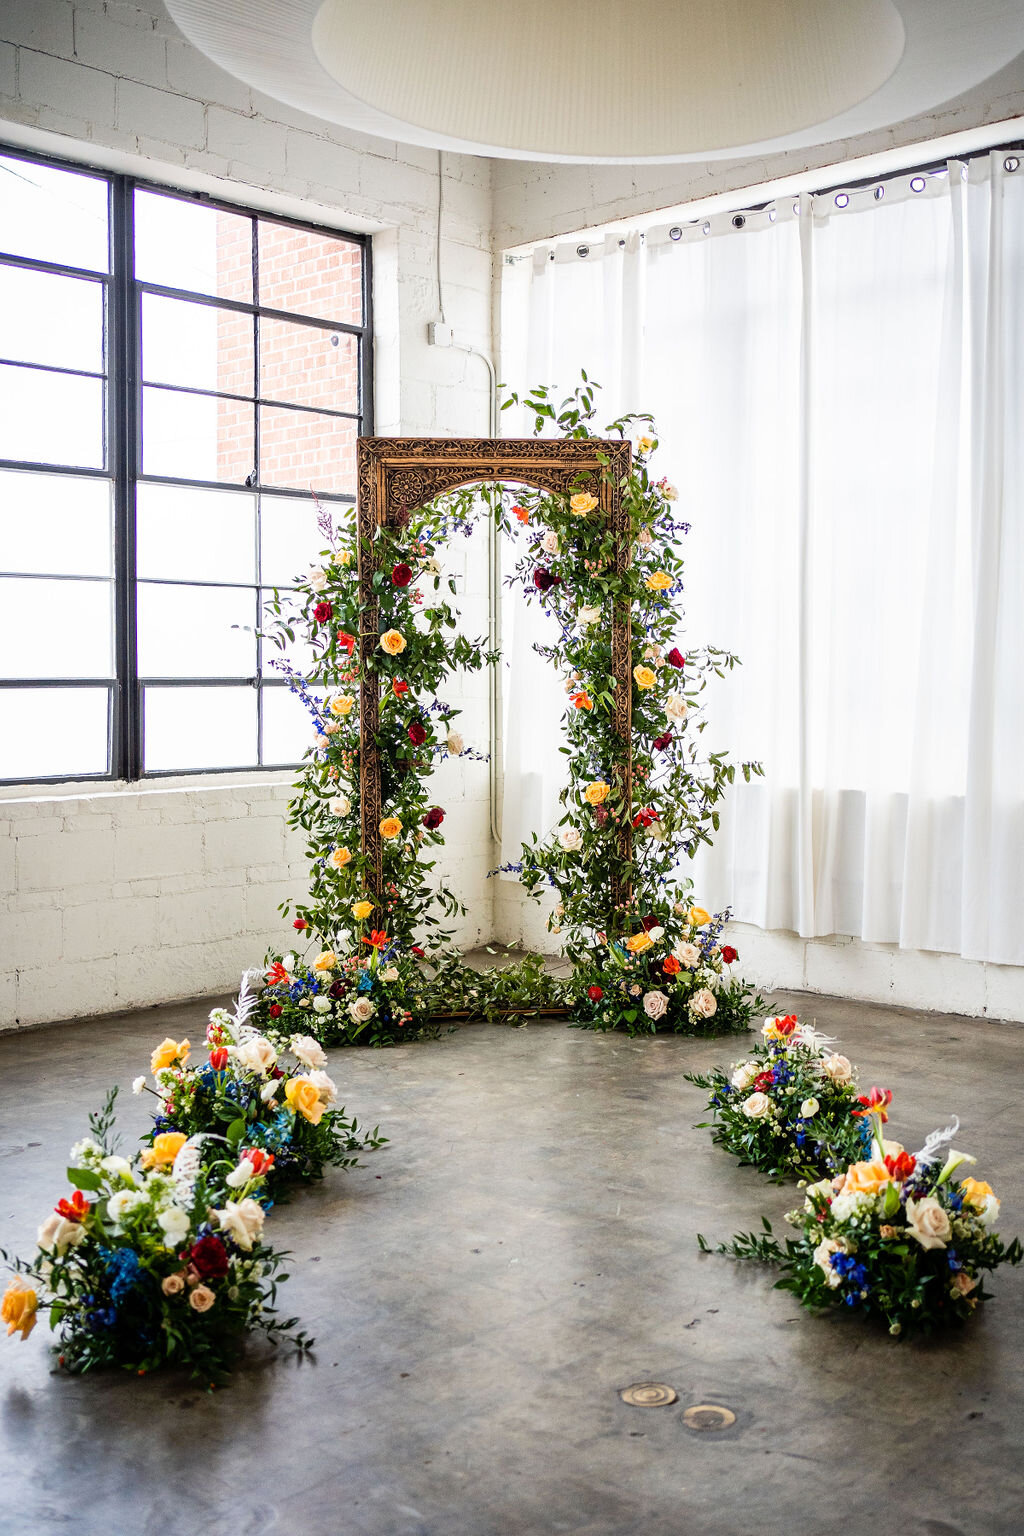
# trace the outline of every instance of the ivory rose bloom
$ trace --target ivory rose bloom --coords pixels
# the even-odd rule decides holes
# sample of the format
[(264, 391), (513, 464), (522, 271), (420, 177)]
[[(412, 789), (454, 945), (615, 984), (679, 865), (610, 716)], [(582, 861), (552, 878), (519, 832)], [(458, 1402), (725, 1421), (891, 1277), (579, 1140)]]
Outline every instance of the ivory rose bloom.
[(692, 994), (688, 1005), (690, 1013), (695, 1017), (710, 1018), (717, 1012), (717, 1001), (714, 994), (710, 989), (705, 987)]
[(349, 849), (342, 847), (338, 847), (333, 850), (329, 856), (328, 863), (334, 868), (339, 870), (345, 868), (351, 860), (352, 856)]
[(293, 1036), (290, 1042), (290, 1050), (303, 1065), (312, 1069), (323, 1069), (327, 1063), (327, 1057), (320, 1043), (309, 1036)]
[(701, 954), (699, 947), (688, 941), (681, 941), (673, 948), (672, 953), (682, 966), (688, 969), (695, 969), (700, 964)]
[(308, 581), (309, 586), (313, 591), (318, 593), (323, 591), (326, 587), (328, 578), (325, 571), (319, 567), (312, 567), (309, 574)]
[(581, 492), (573, 495), (570, 499), (570, 511), (577, 516), (585, 516), (598, 506), (598, 499), (589, 492)]
[(404, 637), (399, 631), (393, 629), (385, 632), (381, 637), (379, 645), (388, 655), (395, 656), (401, 654), (406, 648), (407, 643)]
[(159, 1213), (157, 1220), (166, 1240), (166, 1246), (173, 1249), (185, 1241), (190, 1229), (190, 1220), (187, 1212), (180, 1206), (172, 1204)]
[(109, 1218), (116, 1223), (121, 1223), (126, 1213), (136, 1206), (145, 1201), (146, 1197), (142, 1191), (134, 1190), (118, 1190), (108, 1200), (107, 1211)]
[(602, 781), (594, 781), (587, 786), (584, 792), (584, 798), (590, 805), (595, 806), (602, 804), (610, 793), (610, 786)]
[(397, 967), (392, 965), (383, 970), (381, 973), (382, 980), (386, 982), (392, 983), (398, 980), (400, 974)]
[(657, 592), (667, 590), (672, 584), (672, 577), (667, 573), (663, 571), (658, 571), (647, 574), (649, 575), (645, 578), (645, 583), (649, 590)]
[(168, 1037), (155, 1048), (151, 1056), (151, 1071), (155, 1073), (176, 1063), (184, 1063), (188, 1058), (190, 1051), (190, 1043), (188, 1038), (176, 1043), (172, 1038)]
[(580, 608), (578, 615), (578, 621), (581, 625), (588, 626), (595, 624), (600, 620), (601, 614), (601, 610), (599, 606), (587, 606)]
[(165, 1276), (161, 1283), (161, 1289), (164, 1294), (170, 1296), (180, 1294), (184, 1288), (184, 1280), (182, 1275), (178, 1272)]
[(62, 1255), (69, 1247), (77, 1247), (86, 1235), (83, 1223), (68, 1220), (54, 1211), (39, 1228), (37, 1232), (37, 1244), (41, 1249), (53, 1250)]
[(657, 676), (649, 666), (639, 665), (633, 669), (633, 675), (638, 687), (642, 690), (647, 690), (655, 686), (657, 682)]
[(666, 717), (673, 722), (682, 722), (687, 717), (688, 707), (683, 696), (677, 693), (672, 693), (667, 698), (664, 705)]
[(847, 1057), (837, 1053), (833, 1053), (822, 1061), (822, 1071), (831, 1081), (841, 1086), (849, 1084), (852, 1080), (853, 1074), (852, 1064)]
[(945, 1248), (951, 1235), (951, 1227), (948, 1214), (938, 1201), (932, 1197), (925, 1197), (917, 1201), (908, 1199), (906, 1203), (907, 1231), (926, 1250)]
[(757, 1063), (751, 1062), (746, 1062), (738, 1065), (734, 1070), (730, 1079), (731, 1086), (742, 1091), (748, 1089), (759, 1074), (759, 1067)]
[(149, 1168), (167, 1167), (171, 1165), (187, 1139), (186, 1134), (179, 1132), (165, 1132), (155, 1136), (152, 1145), (143, 1149), (140, 1159), (142, 1166)]
[(332, 1008), (332, 1004), (330, 998), (322, 995), (318, 995), (312, 999), (312, 1005), (313, 1011), (319, 1014), (326, 1014), (331, 1012)]
[(376, 1006), (371, 1000), (365, 997), (359, 997), (350, 1003), (347, 1010), (353, 1021), (357, 1023), (365, 1023), (376, 1013)]
[(813, 1260), (823, 1272), (827, 1284), (832, 1288), (838, 1287), (841, 1282), (841, 1277), (831, 1264), (832, 1255), (838, 1253), (845, 1253), (849, 1251), (846, 1240), (839, 1238), (826, 1238), (813, 1251)]
[(273, 1069), (277, 1061), (277, 1052), (271, 1042), (264, 1036), (255, 1036), (236, 1048), (235, 1054), (238, 1062), (245, 1069), (265, 1076)]
[(316, 1089), (326, 1106), (332, 1105), (337, 1101), (338, 1093), (336, 1084), (324, 1070), (314, 1070), (309, 1075), (309, 1080)]
[(653, 941), (649, 933), (644, 930), (625, 939), (625, 947), (630, 953), (635, 954), (643, 953), (652, 947)]
[(379, 829), (381, 836), (387, 840), (392, 840), (399, 836), (402, 830), (402, 824), (399, 818), (395, 817), (386, 817), (381, 820), (379, 824)]
[(20, 1275), (14, 1275), (8, 1285), (0, 1305), (0, 1319), (7, 1324), (7, 1333), (9, 1337), (19, 1331), (23, 1339), (27, 1339), (35, 1326), (38, 1303), (38, 1296), (34, 1288), (28, 1285)]
[(343, 795), (330, 799), (328, 808), (331, 814), (338, 817), (343, 817), (348, 815), (352, 809), (350, 799)]
[(559, 841), (563, 849), (567, 852), (578, 852), (582, 846), (582, 836), (578, 828), (570, 826), (563, 829), (559, 834)]
[(453, 756), (458, 756), (462, 754), (465, 749), (464, 737), (457, 730), (450, 730), (447, 736), (446, 743), (448, 752)]
[(771, 1107), (771, 1102), (767, 1095), (759, 1091), (754, 1093), (744, 1101), (741, 1107), (742, 1111), (749, 1119), (761, 1119), (768, 1113)]
[(560, 546), (557, 534), (549, 529), (544, 535), (541, 541), (542, 549), (547, 553), (553, 555), (558, 555)]
[(352, 709), (355, 701), (353, 696), (345, 695), (335, 695), (330, 699), (329, 708), (332, 715), (343, 718), (348, 716)]
[(643, 1001), (643, 1007), (648, 1016), (655, 1020), (663, 1017), (667, 1011), (669, 1001), (667, 995), (659, 990), (653, 990), (645, 994)]
[(364, 899), (354, 903), (351, 909), (353, 917), (358, 921), (362, 921), (369, 917), (373, 909), (373, 904), (369, 901)]

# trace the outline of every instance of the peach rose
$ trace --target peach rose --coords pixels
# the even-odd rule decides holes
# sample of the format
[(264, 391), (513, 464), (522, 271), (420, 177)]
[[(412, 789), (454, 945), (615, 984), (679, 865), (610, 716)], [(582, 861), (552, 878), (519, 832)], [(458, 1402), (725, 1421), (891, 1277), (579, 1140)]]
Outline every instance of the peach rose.
[(202, 1284), (198, 1284), (191, 1291), (189, 1297), (189, 1305), (198, 1312), (202, 1313), (208, 1311), (214, 1304), (216, 1298), (214, 1292), (208, 1287)]
[(649, 933), (644, 930), (625, 939), (625, 947), (631, 954), (640, 954), (651, 948), (653, 943)]
[(165, 1276), (161, 1283), (161, 1287), (163, 1294), (170, 1296), (180, 1294), (184, 1288), (184, 1280), (182, 1274), (178, 1272)]
[(391, 840), (399, 836), (402, 830), (402, 824), (399, 818), (395, 817), (386, 817), (379, 822), (379, 830), (382, 837), (388, 840)]
[(848, 1058), (837, 1053), (833, 1053), (822, 1061), (822, 1072), (833, 1082), (841, 1086), (849, 1084), (852, 1080), (853, 1074), (852, 1065)]
[(883, 1161), (877, 1159), (853, 1163), (847, 1170), (842, 1191), (847, 1194), (861, 1193), (874, 1195), (881, 1191), (891, 1180), (891, 1176)]
[(333, 850), (328, 859), (328, 863), (333, 867), (337, 869), (343, 869), (351, 860), (352, 856), (350, 851), (347, 848), (339, 847)]
[(906, 1200), (907, 1231), (926, 1250), (945, 1248), (952, 1231), (948, 1214), (938, 1201), (932, 1197), (925, 1197), (917, 1201)]
[(570, 511), (577, 516), (585, 516), (598, 506), (598, 499), (589, 492), (580, 492), (573, 495), (570, 499)]
[(717, 1001), (712, 991), (708, 988), (702, 988), (691, 997), (688, 1005), (690, 1013), (695, 1017), (706, 1018), (712, 1017), (717, 1012)]
[(329, 707), (332, 714), (337, 717), (347, 717), (353, 708), (355, 700), (352, 696), (342, 695), (336, 695), (330, 701)]
[(333, 951), (327, 950), (319, 954), (313, 962), (313, 969), (319, 971), (329, 971), (334, 969), (337, 963), (337, 959), (336, 955)]
[(387, 631), (382, 635), (379, 643), (381, 648), (389, 655), (394, 656), (401, 654), (406, 648), (407, 642), (399, 631), (393, 629)]
[(771, 1107), (771, 1102), (768, 1096), (762, 1092), (756, 1092), (746, 1099), (741, 1106), (742, 1111), (748, 1118), (759, 1119), (767, 1115)]

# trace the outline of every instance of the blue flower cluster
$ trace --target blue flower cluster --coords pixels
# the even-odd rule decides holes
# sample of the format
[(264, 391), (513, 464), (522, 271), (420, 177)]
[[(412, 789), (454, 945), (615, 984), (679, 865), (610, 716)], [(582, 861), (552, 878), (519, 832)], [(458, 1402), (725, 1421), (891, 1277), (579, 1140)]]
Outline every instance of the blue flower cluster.
[(839, 1274), (848, 1290), (843, 1299), (847, 1305), (854, 1306), (862, 1299), (862, 1294), (870, 1289), (867, 1284), (867, 1271), (864, 1265), (858, 1261), (855, 1255), (838, 1252), (831, 1254), (830, 1261), (831, 1267)]

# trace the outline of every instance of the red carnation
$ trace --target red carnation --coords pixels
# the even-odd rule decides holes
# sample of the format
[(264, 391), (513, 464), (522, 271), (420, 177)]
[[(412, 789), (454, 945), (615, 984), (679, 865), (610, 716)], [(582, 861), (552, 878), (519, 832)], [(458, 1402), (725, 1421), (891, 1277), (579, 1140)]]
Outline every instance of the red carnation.
[(325, 623), (330, 620), (333, 614), (333, 607), (330, 601), (325, 600), (321, 600), (314, 606), (313, 613), (314, 620), (319, 623)]
[(672, 733), (670, 729), (653, 740), (653, 749), (660, 751), (664, 751), (669, 745), (672, 739)]
[(426, 731), (423, 725), (418, 721), (413, 721), (408, 728), (407, 734), (410, 741), (413, 745), (418, 746), (422, 745), (426, 739)]
[(538, 591), (545, 592), (555, 585), (556, 581), (551, 572), (541, 566), (535, 569), (533, 576), (533, 582)]
[(424, 827), (430, 830), (434, 830), (440, 826), (444, 819), (445, 813), (442, 808), (435, 806), (429, 810), (422, 819)]
[(304, 930), (309, 926), (305, 919), (297, 918), (293, 922), (293, 927), (295, 930), (300, 932)]
[(685, 659), (679, 650), (675, 647), (667, 653), (665, 660), (673, 667), (681, 670), (685, 665)]
[(409, 585), (413, 578), (413, 572), (410, 566), (403, 562), (396, 565), (393, 569), (391, 575), (392, 582), (395, 586), (403, 588)]
[(214, 1280), (225, 1277), (228, 1272), (228, 1253), (222, 1240), (213, 1234), (206, 1234), (195, 1243), (189, 1253), (189, 1260), (201, 1278)]
[(721, 958), (725, 964), (732, 964), (739, 958), (738, 953), (732, 946), (727, 945), (722, 947), (721, 954)]
[(271, 1018), (279, 1018), (283, 1011), (282, 1004), (275, 1003), (270, 1005), (269, 1010), (269, 1014)]
[(227, 1064), (229, 1057), (229, 1053), (226, 1047), (219, 1047), (210, 1052), (209, 1062), (211, 1067), (218, 1072), (223, 1071)]
[(603, 997), (603, 991), (601, 987), (595, 984), (589, 987), (587, 993), (588, 998), (594, 1002), (600, 1001)]

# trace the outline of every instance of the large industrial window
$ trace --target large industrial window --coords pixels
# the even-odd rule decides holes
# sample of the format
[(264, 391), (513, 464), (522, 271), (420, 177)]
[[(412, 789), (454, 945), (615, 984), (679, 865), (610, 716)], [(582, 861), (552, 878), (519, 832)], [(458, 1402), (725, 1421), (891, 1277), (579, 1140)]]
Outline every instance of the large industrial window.
[(0, 154), (0, 781), (114, 778), (289, 765), (300, 759), (309, 731), (300, 706), (257, 636), (262, 606), (272, 588), (286, 589), (321, 545), (312, 492), (337, 521), (355, 501), (355, 438), (371, 429), (370, 250), (363, 237), (304, 226), (188, 195), (6, 151)]

